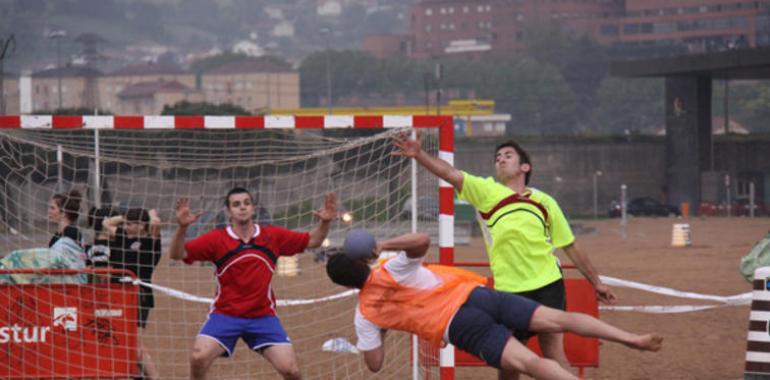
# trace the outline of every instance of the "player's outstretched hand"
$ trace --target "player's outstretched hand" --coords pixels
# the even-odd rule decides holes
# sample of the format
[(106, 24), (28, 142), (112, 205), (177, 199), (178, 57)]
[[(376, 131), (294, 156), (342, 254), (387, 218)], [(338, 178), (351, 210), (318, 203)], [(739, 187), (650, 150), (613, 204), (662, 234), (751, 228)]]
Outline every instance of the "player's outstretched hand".
[(416, 157), (422, 149), (421, 140), (421, 135), (420, 131), (416, 131), (415, 135), (416, 135), (415, 139), (411, 139), (408, 132), (403, 132), (398, 134), (392, 138), (392, 144), (399, 150), (392, 153), (392, 155), (396, 156), (400, 156), (412, 158)]
[(335, 219), (337, 216), (337, 209), (336, 194), (332, 192), (326, 194), (325, 200), (324, 207), (314, 211), (313, 214), (317, 217), (324, 222), (328, 222)]
[(148, 215), (150, 219), (151, 222), (155, 222), (160, 223), (161, 220), (160, 219), (159, 214), (157, 210), (153, 208), (148, 211)]
[(177, 222), (179, 226), (184, 227), (188, 226), (193, 223), (198, 219), (201, 214), (194, 214), (191, 210), (189, 206), (189, 199), (184, 197), (177, 199), (176, 206), (176, 216)]
[(597, 298), (601, 303), (606, 304), (612, 305), (616, 303), (617, 297), (611, 289), (602, 283), (601, 285), (596, 286), (595, 291), (596, 289)]

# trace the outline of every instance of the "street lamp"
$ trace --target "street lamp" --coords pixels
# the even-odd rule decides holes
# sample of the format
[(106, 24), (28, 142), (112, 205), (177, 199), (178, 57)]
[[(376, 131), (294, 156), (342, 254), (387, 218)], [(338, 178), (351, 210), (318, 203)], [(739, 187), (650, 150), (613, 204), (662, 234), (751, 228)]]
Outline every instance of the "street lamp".
[(330, 116), (332, 113), (332, 99), (331, 76), (330, 47), (330, 41), (332, 34), (331, 30), (325, 27), (321, 29), (321, 33), (326, 35), (325, 55), (326, 83), (327, 110), (327, 112)]
[(593, 207), (594, 219), (598, 219), (598, 177), (603, 175), (603, 172), (600, 170), (598, 170), (594, 172), (593, 177)]
[(58, 105), (58, 109), (62, 109), (62, 84), (61, 61), (61, 39), (66, 37), (66, 31), (62, 30), (56, 30), (48, 33), (48, 38), (56, 40), (57, 50), (57, 83)]

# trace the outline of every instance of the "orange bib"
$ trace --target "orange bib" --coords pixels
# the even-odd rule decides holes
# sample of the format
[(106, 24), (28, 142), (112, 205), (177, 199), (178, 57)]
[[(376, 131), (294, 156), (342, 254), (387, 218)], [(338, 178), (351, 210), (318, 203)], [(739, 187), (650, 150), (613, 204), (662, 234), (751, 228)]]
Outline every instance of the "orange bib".
[(364, 317), (382, 328), (406, 331), (417, 335), (427, 340), (436, 346), (441, 346), (443, 335), (451, 318), (464, 303), (473, 289), (486, 284), (487, 278), (468, 271), (442, 265), (427, 265), (428, 269), (440, 278), (442, 284), (437, 287), (429, 289), (412, 288), (397, 283), (387, 271), (383, 263), (373, 270), (359, 294), (360, 310)]

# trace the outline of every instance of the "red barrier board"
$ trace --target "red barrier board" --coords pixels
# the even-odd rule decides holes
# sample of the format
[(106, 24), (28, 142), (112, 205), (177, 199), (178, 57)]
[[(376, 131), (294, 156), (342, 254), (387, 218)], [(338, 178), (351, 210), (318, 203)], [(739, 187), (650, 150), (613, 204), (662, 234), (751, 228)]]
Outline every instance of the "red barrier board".
[(137, 286), (126, 284), (1, 284), (0, 289), (0, 379), (98, 378), (132, 378), (136, 371), (137, 341), (136, 330)]
[[(566, 332), (564, 342), (566, 355), (571, 365), (579, 368), (590, 367), (597, 368), (599, 363), (599, 340), (595, 338), (588, 338)], [(594, 289), (585, 278), (564, 278), (567, 300), (567, 311), (578, 312), (598, 317), (598, 305)], [(455, 349), (455, 363), (456, 367), (465, 366), (487, 366), (484, 362), (472, 355), (460, 350)], [(539, 355), (542, 356), (537, 338), (531, 338), (527, 346)], [(487, 286), (492, 286), (492, 279)]]

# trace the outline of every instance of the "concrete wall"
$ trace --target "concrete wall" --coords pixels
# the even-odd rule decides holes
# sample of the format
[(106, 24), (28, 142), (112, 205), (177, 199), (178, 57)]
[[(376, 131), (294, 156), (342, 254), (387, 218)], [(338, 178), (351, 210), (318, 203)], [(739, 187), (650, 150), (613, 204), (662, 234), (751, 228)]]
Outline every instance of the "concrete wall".
[[(628, 185), (628, 197), (648, 196), (659, 199), (666, 182), (666, 141), (662, 138), (652, 139), (608, 142), (564, 139), (557, 141), (521, 142), (533, 160), (533, 172), (531, 185), (549, 193), (557, 199), (569, 215), (593, 215), (593, 175), (598, 170), (603, 172), (597, 179), (598, 210), (600, 215), (605, 215), (610, 202), (619, 198), (621, 184)], [(770, 147), (770, 138), (754, 136), (718, 136), (714, 142), (714, 158), (713, 171), (722, 176), (729, 174), (733, 179), (733, 187), (740, 180), (755, 180), (757, 199), (770, 202)], [(481, 176), (494, 176), (493, 150), (500, 140), (458, 140), (455, 145), (455, 165), (459, 168)], [(724, 188), (703, 190), (709, 195), (704, 201), (721, 201), (724, 197)], [(715, 179), (715, 186), (722, 186), (722, 179)], [(704, 173), (712, 169), (709, 164)], [(719, 199), (711, 199), (711, 194)]]
[[(600, 215), (605, 215), (611, 201), (619, 199), (621, 183), (628, 185), (628, 197), (647, 196), (658, 198), (665, 180), (665, 147), (662, 139), (656, 142), (592, 142), (578, 141), (522, 143), (532, 158), (533, 170), (530, 186), (540, 189), (554, 196), (560, 203), (565, 212), (572, 214), (593, 214), (593, 186), (594, 174), (598, 171), (603, 172), (597, 179), (598, 211)], [(456, 142), (455, 166), (474, 174), (485, 176), (494, 176), (494, 163), (493, 156), (496, 142), (490, 140), (478, 141), (471, 140)]]

